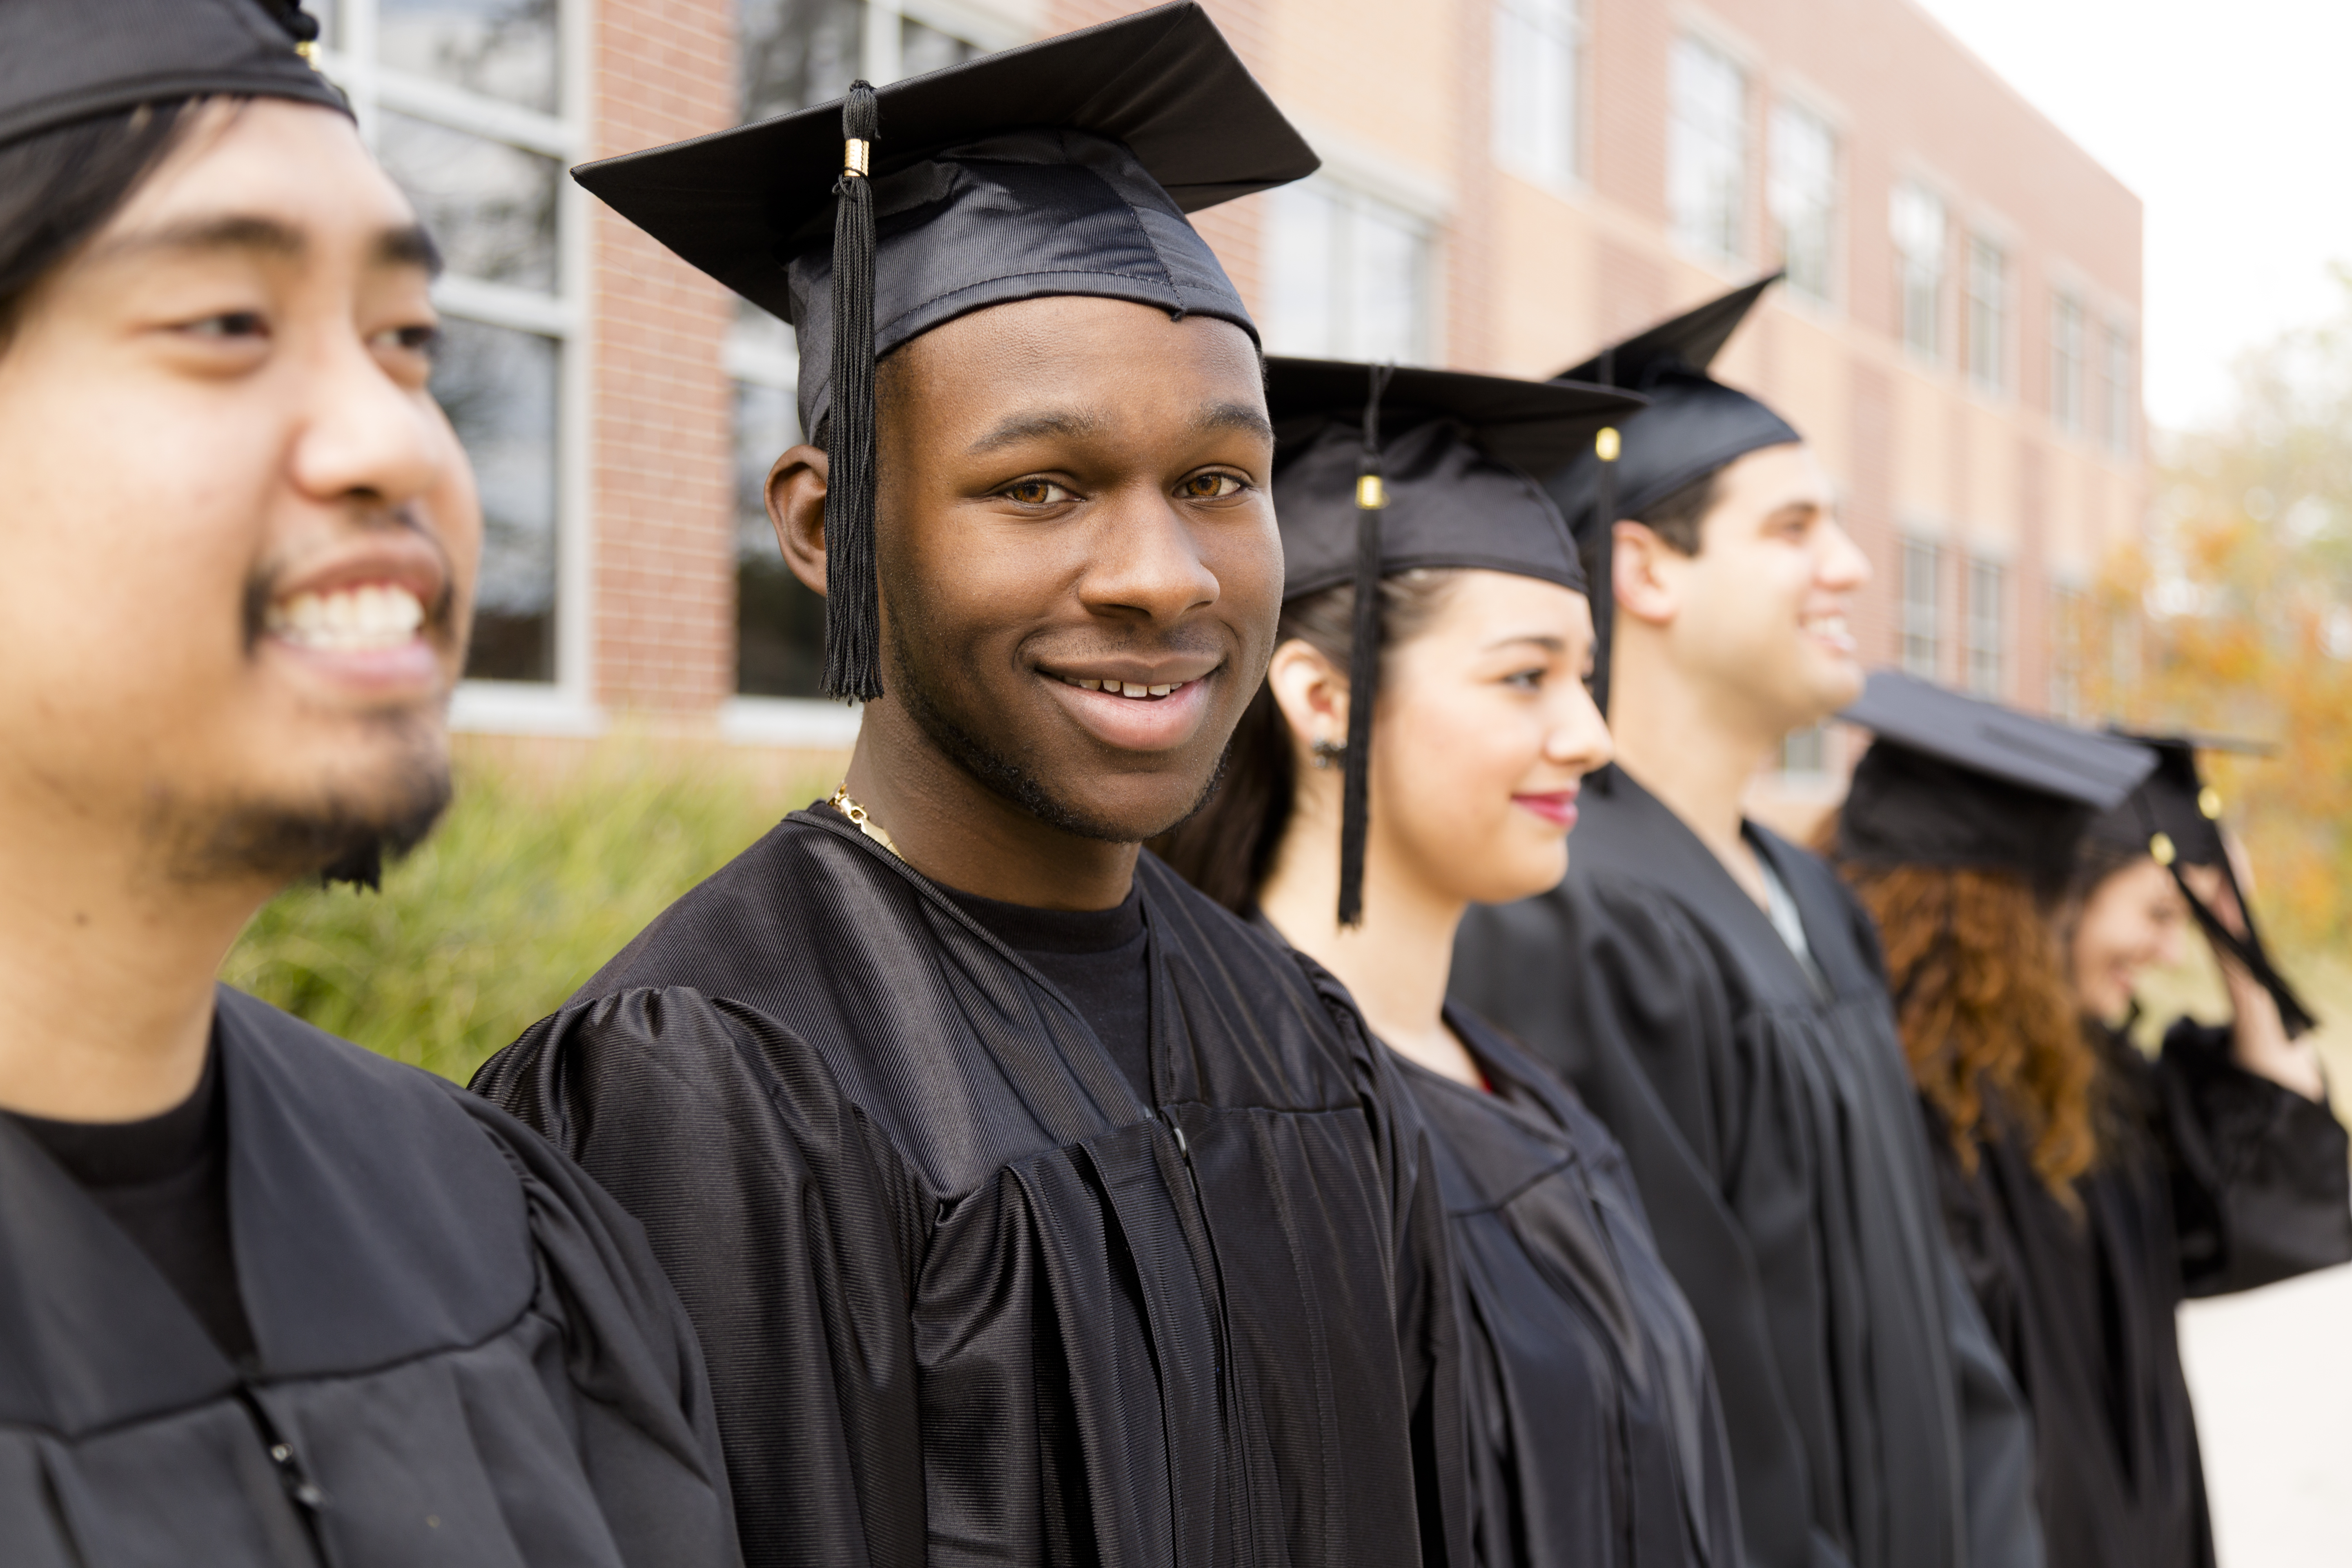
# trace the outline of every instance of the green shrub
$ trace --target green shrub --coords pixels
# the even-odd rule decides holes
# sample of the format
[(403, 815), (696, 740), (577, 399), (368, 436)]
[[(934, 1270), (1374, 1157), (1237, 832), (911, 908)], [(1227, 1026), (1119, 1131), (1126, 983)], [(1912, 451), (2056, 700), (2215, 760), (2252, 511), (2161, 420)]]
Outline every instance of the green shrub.
[(406, 860), (388, 869), (381, 893), (299, 887), (263, 909), (223, 964), (223, 980), (371, 1049), (464, 1082), (483, 1059), (555, 1007), (669, 903), (753, 841), (786, 812), (828, 792), (837, 773), (793, 769), (783, 781), (709, 748), (661, 751), (646, 742), (605, 742), (585, 765), (554, 778), (461, 753), (456, 804), (432, 837)]

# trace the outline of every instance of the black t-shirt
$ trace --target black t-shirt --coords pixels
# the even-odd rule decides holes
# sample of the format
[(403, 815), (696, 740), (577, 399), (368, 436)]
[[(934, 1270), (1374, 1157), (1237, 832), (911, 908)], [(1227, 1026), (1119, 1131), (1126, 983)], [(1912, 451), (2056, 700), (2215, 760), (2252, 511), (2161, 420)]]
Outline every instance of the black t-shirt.
[(229, 1233), (226, 1184), (226, 1107), (219, 1084), (218, 1052), (210, 1050), (199, 1085), (187, 1100), (158, 1116), (131, 1122), (100, 1123), (57, 1121), (5, 1112), (68, 1173), (134, 1241), (175, 1289), (231, 1360), (247, 1359), (256, 1349), (238, 1289)]
[(1149, 997), (1145, 932), (1139, 895), (1133, 887), (1121, 904), (1104, 910), (1055, 910), (998, 901), (950, 889), (948, 894), (972, 919), (1031, 964), (1071, 1000), (1145, 1103), (1155, 1104), (1150, 1068)]

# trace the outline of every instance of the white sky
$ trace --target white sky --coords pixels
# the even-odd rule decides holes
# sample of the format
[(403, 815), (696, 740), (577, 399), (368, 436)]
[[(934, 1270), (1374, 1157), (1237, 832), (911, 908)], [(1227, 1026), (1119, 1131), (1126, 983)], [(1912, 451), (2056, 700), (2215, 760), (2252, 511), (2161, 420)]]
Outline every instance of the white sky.
[(2339, 300), (2326, 268), (2352, 257), (2352, 0), (1916, 0), (2143, 199), (2145, 205), (2145, 392), (2151, 418), (2177, 429), (2225, 408), (2234, 353), (2284, 329), (2326, 317)]

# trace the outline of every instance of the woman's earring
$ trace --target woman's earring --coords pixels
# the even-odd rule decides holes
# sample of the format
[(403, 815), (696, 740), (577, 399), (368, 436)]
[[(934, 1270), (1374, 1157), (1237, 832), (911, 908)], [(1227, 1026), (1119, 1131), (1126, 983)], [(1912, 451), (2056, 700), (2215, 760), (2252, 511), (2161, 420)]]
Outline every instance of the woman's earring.
[(1317, 738), (1310, 744), (1314, 764), (1318, 769), (1328, 770), (1337, 765), (1344, 756), (1347, 749), (1345, 743), (1326, 738)]

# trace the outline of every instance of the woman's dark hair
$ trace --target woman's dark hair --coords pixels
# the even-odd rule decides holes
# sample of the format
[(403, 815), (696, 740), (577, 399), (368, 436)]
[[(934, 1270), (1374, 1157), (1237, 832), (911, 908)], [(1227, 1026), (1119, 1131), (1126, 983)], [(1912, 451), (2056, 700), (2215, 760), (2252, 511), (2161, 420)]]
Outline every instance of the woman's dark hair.
[[(2018, 1136), (2043, 1185), (2073, 1206), (2073, 1183), (2097, 1157), (2098, 1061), (2071, 999), (2050, 910), (2023, 877), (2004, 872), (1923, 865), (1884, 867), (1839, 861), (1837, 868), (1878, 924), (1902, 1040), (1916, 1087), (1938, 1114), (1964, 1169), (1974, 1171), (1979, 1141), (2006, 1132)], [(1815, 844), (1834, 846), (1835, 813)]]
[(146, 176), (177, 143), (191, 120), (192, 99), (131, 109), (75, 122), (0, 145), (0, 349), (6, 347), (26, 297), (53, 269), (68, 258), (116, 214)]
[[(1292, 815), (1296, 788), (1294, 744), (1269, 683), (1262, 681), (1235, 731), (1209, 798), (1192, 816), (1150, 843), (1150, 847), (1197, 888), (1231, 910), (1244, 910), (1255, 900)], [(1286, 604), (1277, 626), (1276, 647), (1296, 638), (1317, 649), (1343, 678), (1348, 668), (1354, 605), (1354, 584), (1344, 584)], [(1381, 584), (1381, 640), (1384, 659), (1429, 626), (1458, 574), (1451, 569), (1416, 569), (1384, 577)]]

